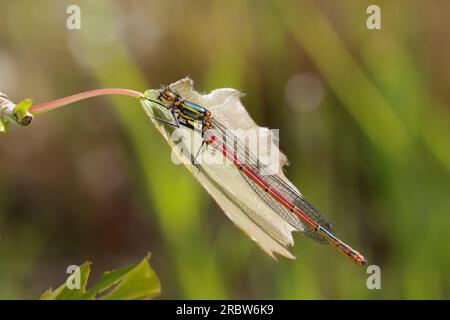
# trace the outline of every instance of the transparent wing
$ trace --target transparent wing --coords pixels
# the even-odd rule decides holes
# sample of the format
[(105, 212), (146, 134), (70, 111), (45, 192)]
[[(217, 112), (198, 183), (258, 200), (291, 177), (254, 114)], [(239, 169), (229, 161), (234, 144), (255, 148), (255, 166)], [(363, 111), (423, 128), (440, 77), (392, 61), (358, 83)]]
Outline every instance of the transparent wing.
[[(285, 197), (289, 201), (300, 209), (316, 222), (331, 233), (333, 232), (332, 227), (328, 220), (314, 207), (297, 191), (279, 176), (270, 171), (268, 168), (261, 164), (258, 160), (239, 139), (216, 120), (212, 121), (213, 128), (209, 130), (211, 134), (214, 134), (228, 149), (232, 150), (240, 162), (249, 166), (252, 170), (258, 174), (272, 187)], [(253, 189), (269, 207), (295, 228), (310, 238), (320, 243), (325, 244), (329, 243), (324, 238), (316, 233), (315, 230), (303, 223), (298, 216), (292, 213), (272, 197), (256, 183), (241, 172), (242, 176)]]
[(310, 238), (318, 242), (324, 244), (329, 243), (319, 235), (311, 228), (303, 223), (297, 216), (293, 214), (285, 207), (275, 200), (269, 195), (251, 179), (241, 172), (241, 175), (252, 188), (263, 200), (270, 207), (286, 221), (289, 223), (299, 231), (303, 233)]

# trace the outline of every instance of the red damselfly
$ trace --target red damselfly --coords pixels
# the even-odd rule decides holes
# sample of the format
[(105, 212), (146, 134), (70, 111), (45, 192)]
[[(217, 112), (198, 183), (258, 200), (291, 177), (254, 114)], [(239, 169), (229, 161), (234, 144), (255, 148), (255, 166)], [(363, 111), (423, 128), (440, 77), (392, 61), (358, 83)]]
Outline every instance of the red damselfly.
[(201, 128), (200, 132), (203, 142), (197, 154), (193, 155), (193, 162), (204, 148), (210, 146), (222, 153), (224, 157), (234, 165), (243, 178), (254, 191), (272, 210), (293, 227), (315, 241), (324, 244), (330, 243), (334, 246), (343, 254), (359, 265), (367, 265), (367, 260), (358, 252), (335, 236), (331, 225), (326, 218), (295, 189), (281, 177), (262, 164), (256, 156), (250, 152), (247, 146), (235, 135), (216, 119), (212, 113), (206, 108), (182, 98), (182, 96), (168, 87), (159, 90), (158, 100), (153, 100), (146, 97), (142, 98), (157, 104), (170, 111), (173, 121), (161, 118), (153, 117), (157, 120), (176, 127), (184, 126), (195, 130), (195, 125), (200, 124)]

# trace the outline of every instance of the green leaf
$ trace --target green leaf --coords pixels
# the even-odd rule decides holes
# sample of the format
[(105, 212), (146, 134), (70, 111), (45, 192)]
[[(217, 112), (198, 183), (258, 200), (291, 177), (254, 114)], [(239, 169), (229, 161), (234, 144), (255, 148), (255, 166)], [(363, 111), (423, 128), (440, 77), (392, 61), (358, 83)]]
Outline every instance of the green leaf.
[(97, 299), (98, 295), (102, 293), (108, 289), (113, 286), (125, 277), (127, 273), (131, 271), (136, 265), (134, 263), (133, 265), (129, 265), (121, 268), (110, 271), (104, 273), (100, 279), (94, 286), (89, 289), (83, 297), (83, 299)]
[[(64, 284), (63, 284), (55, 290), (50, 289), (45, 292), (41, 295), (40, 299), (45, 300), (69, 300), (80, 299), (85, 294), (87, 283), (89, 276), (90, 272), (90, 268), (91, 262), (87, 261), (68, 277)], [(72, 285), (76, 283), (76, 278), (78, 275), (80, 278), (79, 289), (71, 289)]]
[(19, 126), (28, 126), (33, 119), (33, 115), (28, 111), (32, 104), (31, 99), (26, 99), (17, 105), (16, 105), (10, 101), (3, 95), (0, 101), (0, 132), (4, 134), (7, 130), (7, 125), (12, 123)]
[(4, 120), (0, 119), (0, 133), (6, 133), (7, 129), (7, 122)]
[(32, 105), (32, 101), (30, 99), (26, 99), (24, 100), (14, 107), (13, 114), (13, 119), (16, 124), (20, 126), (26, 126), (30, 124), (33, 118), (33, 116), (28, 110), (31, 106)]
[(17, 105), (16, 105), (14, 109), (14, 113), (18, 116), (19, 119), (23, 119), (28, 114), (28, 110), (31, 106), (32, 105), (32, 101), (29, 99), (25, 99)]
[(104, 300), (143, 299), (149, 299), (159, 295), (161, 288), (160, 282), (155, 273), (150, 266), (148, 262), (150, 255), (147, 255), (144, 259), (126, 274), (121, 282), (109, 293), (100, 298)]
[(87, 282), (90, 272), (90, 262), (86, 262), (80, 266), (80, 289), (69, 289), (67, 284), (74, 283), (75, 272), (69, 276), (65, 283), (52, 292), (51, 288), (41, 295), (41, 299), (52, 300), (56, 299), (61, 300), (66, 300), (81, 299), (85, 300), (106, 299), (149, 299), (159, 294), (161, 289), (159, 280), (155, 273), (149, 265), (150, 253), (140, 263), (130, 265), (104, 273), (97, 283), (92, 286), (89, 290), (86, 290)]

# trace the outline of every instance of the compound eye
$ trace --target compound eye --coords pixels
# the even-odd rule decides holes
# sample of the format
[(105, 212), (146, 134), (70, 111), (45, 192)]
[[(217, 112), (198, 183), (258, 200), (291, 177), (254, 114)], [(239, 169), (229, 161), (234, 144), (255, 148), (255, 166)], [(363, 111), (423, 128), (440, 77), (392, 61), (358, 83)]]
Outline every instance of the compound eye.
[(164, 91), (163, 95), (166, 100), (170, 101), (174, 101), (175, 99), (175, 95), (171, 92), (167, 90), (165, 91)]

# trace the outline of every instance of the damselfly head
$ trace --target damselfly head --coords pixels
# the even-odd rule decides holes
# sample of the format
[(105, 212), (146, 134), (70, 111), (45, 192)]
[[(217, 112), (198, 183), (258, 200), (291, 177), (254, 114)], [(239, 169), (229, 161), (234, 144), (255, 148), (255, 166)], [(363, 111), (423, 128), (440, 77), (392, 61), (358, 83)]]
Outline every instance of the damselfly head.
[(176, 101), (178, 97), (179, 96), (168, 87), (163, 87), (165, 88), (160, 89), (159, 99), (164, 102), (172, 103)]

